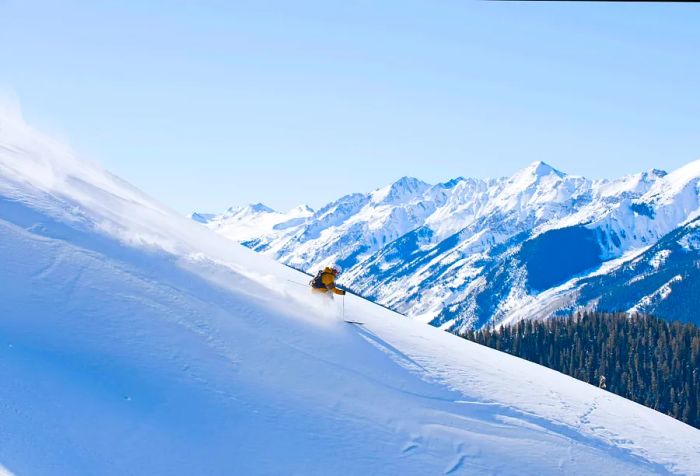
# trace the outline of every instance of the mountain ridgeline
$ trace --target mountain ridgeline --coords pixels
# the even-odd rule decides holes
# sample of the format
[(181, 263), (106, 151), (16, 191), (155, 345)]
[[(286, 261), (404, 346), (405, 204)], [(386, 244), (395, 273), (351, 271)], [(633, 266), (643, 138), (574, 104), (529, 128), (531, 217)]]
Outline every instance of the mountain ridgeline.
[(566, 174), (538, 161), (511, 176), (498, 179), (459, 178), (433, 185), (408, 177), (367, 194), (355, 193), (341, 198), (315, 211), (303, 205), (283, 214), (260, 204), (230, 209), (221, 215), (193, 214), (194, 219), (227, 237), (289, 265), (312, 273), (330, 262), (338, 262), (346, 269), (340, 281), (365, 297), (434, 326), (457, 331), (516, 321), (524, 318), (563, 315), (585, 308), (606, 311), (637, 311), (689, 322), (700, 322), (693, 308), (687, 304), (700, 294), (697, 277), (700, 264), (700, 160), (668, 173), (656, 169), (611, 180), (594, 180)]
[(571, 317), (551, 319), (544, 321), (522, 320), (516, 324), (495, 329), (487, 327), (477, 331), (471, 330), (461, 334), (464, 338), (548, 367), (593, 385), (600, 385), (602, 375), (607, 390), (678, 419), (700, 429), (700, 329), (693, 324), (667, 321), (649, 316), (585, 312)]

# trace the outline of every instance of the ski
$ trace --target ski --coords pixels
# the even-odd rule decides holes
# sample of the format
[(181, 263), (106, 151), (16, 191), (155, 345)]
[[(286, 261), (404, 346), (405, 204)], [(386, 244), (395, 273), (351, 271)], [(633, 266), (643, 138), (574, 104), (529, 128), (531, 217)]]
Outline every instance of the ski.
[(364, 323), (358, 321), (344, 320), (344, 322), (352, 324), (360, 325), (364, 325)]

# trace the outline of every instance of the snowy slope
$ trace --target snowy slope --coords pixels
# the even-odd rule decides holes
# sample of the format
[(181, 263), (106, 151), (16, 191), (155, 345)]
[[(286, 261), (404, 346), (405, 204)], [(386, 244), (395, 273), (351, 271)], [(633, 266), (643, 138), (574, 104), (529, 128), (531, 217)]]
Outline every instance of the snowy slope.
[(307, 277), (244, 248), (171, 211), (96, 166), (76, 159), (70, 151), (18, 123), (0, 119), (0, 258), (0, 471), (15, 474), (548, 474), (700, 474), (700, 432), (673, 419), (550, 370), (477, 345), (348, 295), (345, 317), (365, 321), (362, 327), (339, 322), (340, 304), (311, 295), (301, 285)]
[[(460, 178), (433, 186), (406, 176), (395, 183), (368, 194), (352, 194), (337, 200), (283, 230), (255, 229), (250, 222), (228, 214), (217, 216), (210, 227), (223, 235), (282, 262), (310, 272), (335, 260), (347, 270), (341, 280), (361, 294), (410, 316), (440, 327), (456, 329), (514, 320), (525, 305), (537, 315), (550, 313), (551, 300), (539, 302), (545, 292), (589, 274), (627, 255), (640, 252), (700, 213), (700, 160), (669, 174), (655, 169), (614, 180), (591, 180), (566, 174), (538, 161), (510, 177), (486, 180)], [(666, 308), (671, 309), (683, 303), (670, 303)], [(243, 231), (246, 241), (237, 237)], [(673, 312), (667, 318), (679, 318)]]

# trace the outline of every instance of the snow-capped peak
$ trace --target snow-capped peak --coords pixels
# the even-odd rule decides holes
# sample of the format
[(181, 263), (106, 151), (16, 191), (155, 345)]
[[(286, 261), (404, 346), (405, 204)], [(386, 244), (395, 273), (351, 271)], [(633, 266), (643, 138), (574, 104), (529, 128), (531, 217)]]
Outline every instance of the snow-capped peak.
[(537, 178), (548, 176), (553, 174), (560, 178), (566, 177), (566, 174), (558, 170), (546, 163), (542, 161), (535, 161), (530, 164), (525, 168), (516, 174), (516, 176), (527, 176)]
[(432, 185), (413, 177), (404, 176), (392, 184), (376, 190), (371, 194), (371, 199), (373, 203), (383, 203), (388, 204), (400, 202), (408, 200), (422, 193)]
[(534, 191), (533, 187), (539, 188), (543, 182), (549, 188), (556, 182), (561, 181), (567, 177), (567, 175), (555, 169), (542, 161), (535, 161), (525, 168), (517, 172), (507, 180), (506, 194), (500, 199), (510, 203), (513, 197), (522, 194), (530, 195)]
[(244, 216), (255, 215), (263, 213), (273, 213), (276, 211), (271, 208), (261, 203), (252, 203), (245, 206), (235, 206), (229, 207), (226, 211), (224, 215), (229, 217), (236, 216)]
[(275, 212), (275, 210), (261, 203), (253, 203), (245, 207), (245, 210), (248, 211), (258, 213), (271, 213)]

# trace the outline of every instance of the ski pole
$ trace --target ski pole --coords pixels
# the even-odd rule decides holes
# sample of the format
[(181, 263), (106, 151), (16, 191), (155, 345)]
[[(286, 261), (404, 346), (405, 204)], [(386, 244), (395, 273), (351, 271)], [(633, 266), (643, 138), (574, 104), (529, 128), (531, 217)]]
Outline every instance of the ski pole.
[(342, 303), (342, 319), (345, 320), (345, 294), (343, 294)]
[(300, 283), (295, 281), (291, 280), (288, 279), (287, 281), (294, 284), (298, 284), (296, 285), (307, 287), (307, 284)]

